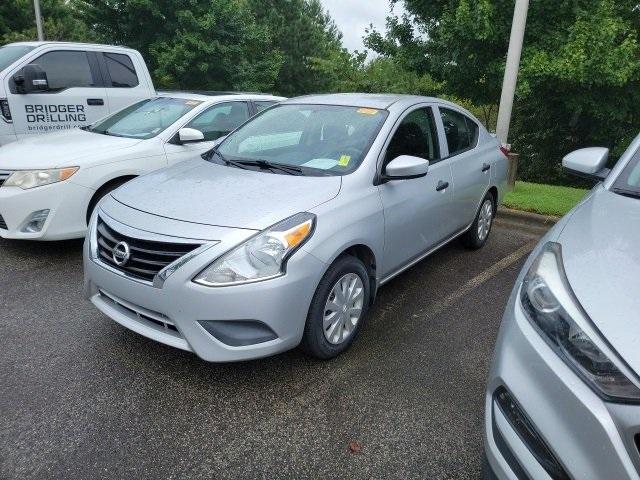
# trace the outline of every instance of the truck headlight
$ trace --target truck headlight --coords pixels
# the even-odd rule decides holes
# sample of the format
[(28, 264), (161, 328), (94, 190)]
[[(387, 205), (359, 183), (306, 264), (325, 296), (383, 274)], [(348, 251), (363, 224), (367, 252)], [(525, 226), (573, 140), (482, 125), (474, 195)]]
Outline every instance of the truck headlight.
[[(640, 390), (618, 366), (611, 360), (616, 354), (604, 341), (598, 338), (596, 329), (580, 305), (569, 284), (563, 267), (560, 243), (548, 242), (528, 270), (521, 287), (520, 298), (523, 309), (531, 322), (555, 352), (597, 393), (606, 400), (629, 402), (640, 402)], [(619, 366), (624, 364), (619, 360)]]
[(315, 215), (306, 212), (297, 214), (284, 220), (252, 237), (215, 261), (195, 277), (193, 281), (199, 284), (207, 286), (223, 286), (247, 283), (278, 277), (284, 274), (288, 258), (311, 237), (315, 224)]
[(67, 168), (40, 170), (30, 170), (14, 171), (5, 182), (3, 186), (12, 186), (19, 187), (23, 189), (29, 189), (63, 181), (68, 179), (78, 171), (80, 167), (65, 167)]

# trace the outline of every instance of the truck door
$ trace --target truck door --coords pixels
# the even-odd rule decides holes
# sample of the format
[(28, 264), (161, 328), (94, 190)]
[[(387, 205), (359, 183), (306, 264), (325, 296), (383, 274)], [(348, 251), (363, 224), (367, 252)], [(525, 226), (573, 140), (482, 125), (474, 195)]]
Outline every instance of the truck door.
[(125, 53), (105, 52), (96, 53), (107, 92), (108, 109), (112, 113), (118, 111), (138, 101), (152, 96), (152, 91), (146, 83), (143, 68), (147, 69), (137, 58)]
[(21, 67), (6, 79), (9, 104), (17, 137), (22, 138), (28, 135), (70, 129), (87, 125), (108, 114), (108, 107), (106, 101), (106, 94), (95, 53), (76, 50), (55, 50), (44, 53), (28, 63), (37, 65), (46, 72), (49, 89), (28, 93), (21, 93), (20, 85), (15, 81), (16, 74), (20, 75)]

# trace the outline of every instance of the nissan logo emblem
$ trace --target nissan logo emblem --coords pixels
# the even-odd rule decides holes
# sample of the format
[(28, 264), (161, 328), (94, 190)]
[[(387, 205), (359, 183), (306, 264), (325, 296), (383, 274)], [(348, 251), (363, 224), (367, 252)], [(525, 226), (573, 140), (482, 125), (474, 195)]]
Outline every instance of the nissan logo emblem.
[(130, 247), (126, 242), (122, 241), (117, 243), (114, 248), (112, 254), (112, 258), (116, 265), (121, 266), (127, 263), (130, 257)]

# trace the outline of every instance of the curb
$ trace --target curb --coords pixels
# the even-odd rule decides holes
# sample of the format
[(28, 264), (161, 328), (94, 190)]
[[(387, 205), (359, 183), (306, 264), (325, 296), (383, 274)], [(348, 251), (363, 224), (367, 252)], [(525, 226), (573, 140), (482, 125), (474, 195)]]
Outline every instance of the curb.
[(517, 223), (523, 223), (531, 226), (548, 228), (554, 225), (562, 217), (558, 217), (549, 215), (543, 215), (535, 213), (515, 210), (504, 207), (499, 207), (498, 212), (498, 218)]

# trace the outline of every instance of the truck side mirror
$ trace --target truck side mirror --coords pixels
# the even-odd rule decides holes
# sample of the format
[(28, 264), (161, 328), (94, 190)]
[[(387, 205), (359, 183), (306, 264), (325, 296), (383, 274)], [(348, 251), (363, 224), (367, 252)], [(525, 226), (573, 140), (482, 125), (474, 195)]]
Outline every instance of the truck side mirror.
[(18, 93), (26, 94), (36, 92), (49, 90), (48, 80), (46, 72), (38, 64), (29, 64), (24, 67), (20, 73), (14, 76), (14, 80), (18, 88)]

